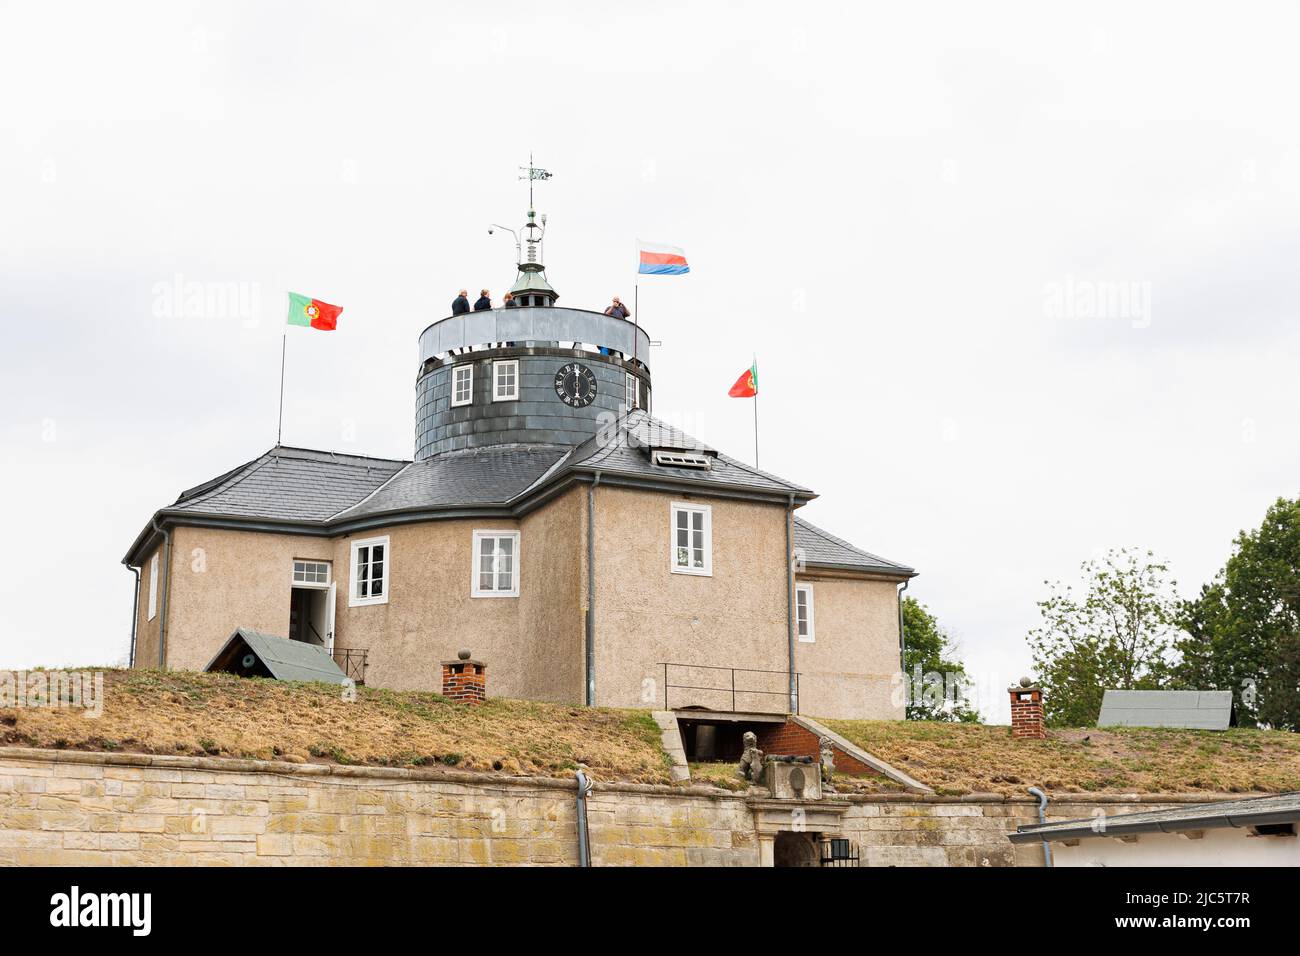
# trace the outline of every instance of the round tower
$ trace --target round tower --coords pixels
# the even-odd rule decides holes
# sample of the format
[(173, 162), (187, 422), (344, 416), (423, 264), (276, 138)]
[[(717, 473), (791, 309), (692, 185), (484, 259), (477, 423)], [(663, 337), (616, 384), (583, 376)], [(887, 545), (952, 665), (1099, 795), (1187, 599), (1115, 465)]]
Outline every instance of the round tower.
[(596, 435), (603, 421), (633, 408), (651, 409), (651, 380), (647, 363), (650, 339), (634, 321), (580, 309), (556, 307), (558, 295), (545, 276), (543, 249), (546, 220), (532, 209), (532, 181), (550, 178), (550, 173), (530, 165), (530, 209), (521, 234), (495, 225), (516, 235), (518, 277), (511, 290), (516, 305), (443, 318), (428, 326), (419, 337), (420, 363), (417, 380), (415, 460), (420, 461), (444, 452), (509, 444), (577, 445)]

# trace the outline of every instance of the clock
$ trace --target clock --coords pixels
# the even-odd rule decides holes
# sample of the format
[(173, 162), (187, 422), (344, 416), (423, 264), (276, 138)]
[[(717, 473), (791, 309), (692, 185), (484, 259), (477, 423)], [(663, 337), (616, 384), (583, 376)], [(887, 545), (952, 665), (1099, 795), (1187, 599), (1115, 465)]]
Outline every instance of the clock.
[(560, 399), (571, 407), (585, 407), (591, 404), (597, 393), (597, 380), (591, 369), (579, 363), (570, 363), (561, 367), (555, 377), (554, 384), (556, 392)]

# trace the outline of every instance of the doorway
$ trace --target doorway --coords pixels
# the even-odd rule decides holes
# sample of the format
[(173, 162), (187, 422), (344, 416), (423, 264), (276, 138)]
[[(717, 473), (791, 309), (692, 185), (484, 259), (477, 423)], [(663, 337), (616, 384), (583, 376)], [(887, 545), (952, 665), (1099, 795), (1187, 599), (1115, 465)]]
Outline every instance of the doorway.
[(781, 831), (776, 834), (773, 849), (773, 866), (778, 867), (820, 867), (819, 835), (809, 832)]
[(296, 559), (293, 566), (293, 581), (291, 592), (288, 637), (292, 640), (320, 646), (332, 652), (334, 643), (334, 625), (335, 587), (331, 580), (329, 562), (311, 561)]

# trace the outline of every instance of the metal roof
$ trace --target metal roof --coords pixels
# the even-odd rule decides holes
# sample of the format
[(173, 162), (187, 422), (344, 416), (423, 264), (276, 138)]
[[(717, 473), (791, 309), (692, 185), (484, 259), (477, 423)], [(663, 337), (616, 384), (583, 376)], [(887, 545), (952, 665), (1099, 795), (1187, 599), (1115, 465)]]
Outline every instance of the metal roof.
[(1229, 727), (1232, 714), (1232, 691), (1116, 690), (1105, 690), (1097, 726), (1166, 727), (1188, 729), (1223, 730)]
[(227, 670), (234, 659), (243, 657), (245, 648), (256, 656), (276, 680), (319, 682), (347, 685), (350, 681), (324, 647), (267, 634), (241, 627), (236, 629), (209, 663), (203, 670)]
[(1300, 822), (1300, 791), (1285, 794), (1241, 799), (1173, 808), (1020, 827), (1008, 837), (1014, 844), (1145, 833), (1168, 832), (1291, 823)]
[(916, 575), (916, 571), (910, 567), (862, 550), (816, 526), (796, 514), (794, 521), (795, 527), (795, 545), (803, 559), (805, 566), (812, 567), (866, 571), (911, 577)]

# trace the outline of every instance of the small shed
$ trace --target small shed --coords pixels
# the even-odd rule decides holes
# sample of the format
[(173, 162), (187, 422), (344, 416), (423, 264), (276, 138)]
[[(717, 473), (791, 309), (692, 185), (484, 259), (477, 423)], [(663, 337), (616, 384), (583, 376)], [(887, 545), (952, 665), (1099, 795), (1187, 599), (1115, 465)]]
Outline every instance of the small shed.
[(1118, 726), (1179, 728), (1184, 729), (1226, 730), (1232, 723), (1233, 709), (1232, 691), (1162, 690), (1105, 690), (1097, 727)]
[(242, 627), (237, 628), (205, 668), (206, 672), (224, 672), (246, 677), (254, 676), (293, 681), (311, 681), (347, 685), (351, 682), (324, 647), (268, 634)]

